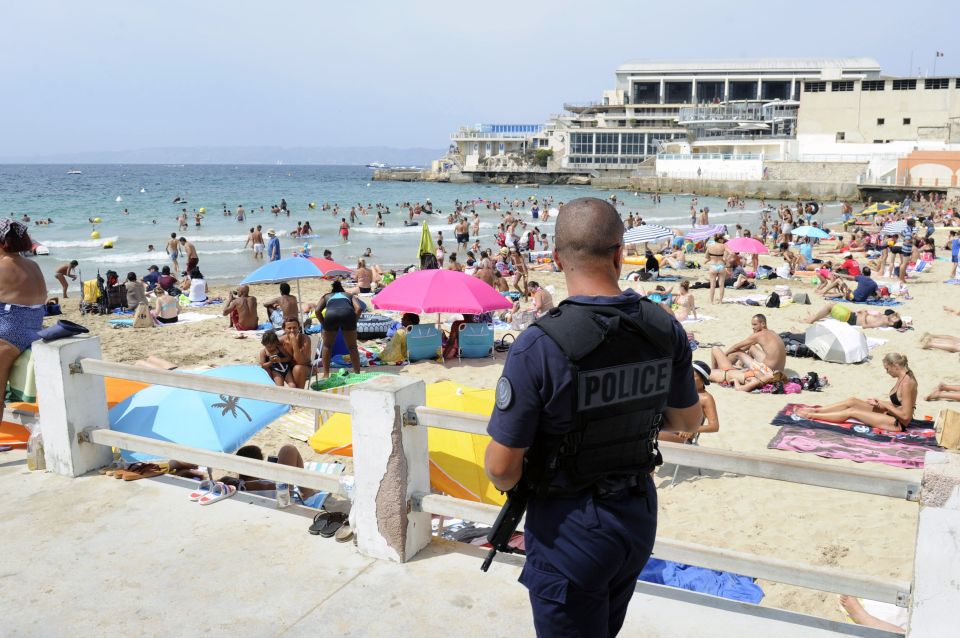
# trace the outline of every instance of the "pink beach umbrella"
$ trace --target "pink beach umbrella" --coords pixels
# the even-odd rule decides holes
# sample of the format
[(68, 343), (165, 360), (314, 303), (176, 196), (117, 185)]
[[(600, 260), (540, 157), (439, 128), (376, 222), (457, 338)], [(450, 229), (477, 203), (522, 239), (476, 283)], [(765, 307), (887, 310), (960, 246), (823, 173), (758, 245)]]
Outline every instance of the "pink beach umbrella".
[(743, 237), (737, 237), (726, 242), (725, 246), (730, 251), (739, 253), (760, 254), (766, 254), (769, 252), (767, 247), (761, 242), (753, 238)]
[(375, 308), (421, 314), (426, 313), (458, 313), (477, 314), (494, 310), (511, 308), (513, 304), (492, 287), (478, 278), (456, 271), (432, 269), (414, 272), (398, 278), (372, 299), (372, 303)]

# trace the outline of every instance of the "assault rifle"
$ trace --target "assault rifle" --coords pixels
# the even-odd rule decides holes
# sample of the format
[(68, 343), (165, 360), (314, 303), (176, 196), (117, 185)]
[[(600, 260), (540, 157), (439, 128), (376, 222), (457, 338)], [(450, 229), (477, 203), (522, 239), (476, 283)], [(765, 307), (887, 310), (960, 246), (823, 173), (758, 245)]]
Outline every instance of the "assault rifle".
[(516, 551), (508, 544), (521, 520), (527, 507), (530, 495), (530, 489), (528, 483), (522, 479), (514, 488), (507, 492), (507, 499), (487, 537), (492, 546), (481, 566), (481, 571), (486, 572), (498, 551), (509, 553)]

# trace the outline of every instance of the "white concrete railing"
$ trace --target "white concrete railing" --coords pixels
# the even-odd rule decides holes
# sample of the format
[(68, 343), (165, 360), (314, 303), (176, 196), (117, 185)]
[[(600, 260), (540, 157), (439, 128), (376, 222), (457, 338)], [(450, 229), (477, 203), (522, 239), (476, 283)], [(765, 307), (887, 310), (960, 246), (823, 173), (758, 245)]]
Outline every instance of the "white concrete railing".
[[(359, 551), (373, 557), (405, 562), (431, 541), (430, 514), (438, 514), (491, 523), (498, 508), (430, 493), (426, 425), (484, 435), (486, 418), (425, 407), (425, 386), (422, 381), (386, 374), (353, 388), (347, 397), (146, 368), (101, 361), (98, 337), (34, 344), (34, 356), (38, 378), (44, 380), (38, 408), (49, 470), (75, 477), (111, 462), (110, 445), (333, 492), (340, 491), (338, 480), (317, 473), (110, 431), (102, 376), (106, 376), (352, 414), (355, 479), (351, 517), (355, 524)], [(658, 557), (820, 590), (845, 593), (911, 607), (913, 627), (942, 626), (960, 603), (960, 589), (948, 575), (960, 572), (960, 552), (951, 540), (960, 526), (960, 456), (930, 453), (924, 485), (935, 475), (937, 490), (921, 507), (913, 586), (908, 582), (847, 573), (833, 569), (660, 538), (654, 550)], [(806, 462), (663, 444), (669, 462), (817, 486), (917, 500), (917, 481), (859, 468), (836, 468)]]

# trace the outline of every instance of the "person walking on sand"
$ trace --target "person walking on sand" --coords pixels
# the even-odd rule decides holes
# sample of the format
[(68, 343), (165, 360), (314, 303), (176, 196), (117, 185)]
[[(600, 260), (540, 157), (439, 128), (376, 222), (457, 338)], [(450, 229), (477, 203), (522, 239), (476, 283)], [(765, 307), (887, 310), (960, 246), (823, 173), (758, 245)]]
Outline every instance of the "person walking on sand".
[(61, 285), (63, 290), (62, 298), (68, 298), (67, 292), (68, 288), (67, 277), (74, 281), (78, 278), (74, 273), (74, 269), (78, 266), (77, 260), (73, 260), (68, 263), (61, 265), (56, 271), (55, 277)]
[(171, 260), (173, 272), (180, 273), (178, 259), (180, 253), (179, 249), (180, 245), (177, 239), (177, 233), (171, 233), (169, 239), (166, 244), (166, 251)]
[(281, 252), (279, 240), (276, 235), (274, 229), (268, 229), (267, 233), (269, 238), (266, 249), (267, 253), (267, 259), (270, 261), (279, 261), (281, 258)]
[(181, 252), (186, 256), (187, 263), (186, 264), (186, 271), (189, 272), (198, 266), (199, 258), (195, 246), (184, 237), (180, 236), (179, 240)]

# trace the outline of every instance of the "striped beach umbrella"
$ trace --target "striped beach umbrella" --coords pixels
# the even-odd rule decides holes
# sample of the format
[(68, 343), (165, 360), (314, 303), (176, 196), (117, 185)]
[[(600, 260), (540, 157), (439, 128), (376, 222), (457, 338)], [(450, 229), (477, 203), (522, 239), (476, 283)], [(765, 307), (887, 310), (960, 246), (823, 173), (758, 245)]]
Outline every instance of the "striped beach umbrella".
[(723, 224), (715, 224), (711, 225), (700, 225), (694, 226), (692, 230), (685, 235), (686, 239), (696, 242), (711, 238), (718, 234), (726, 234), (728, 228)]
[(628, 230), (624, 233), (623, 240), (623, 244), (629, 244), (642, 243), (656, 241), (674, 236), (673, 231), (663, 226), (655, 224), (645, 224)]
[(888, 222), (881, 228), (881, 234), (892, 235), (899, 235), (907, 226), (906, 220), (900, 220), (898, 221)]

